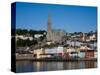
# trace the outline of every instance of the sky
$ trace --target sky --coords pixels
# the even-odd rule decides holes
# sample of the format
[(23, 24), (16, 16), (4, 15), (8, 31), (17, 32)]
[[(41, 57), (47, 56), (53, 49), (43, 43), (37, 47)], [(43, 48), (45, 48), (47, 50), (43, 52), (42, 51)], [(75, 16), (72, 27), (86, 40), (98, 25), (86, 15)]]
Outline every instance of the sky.
[(97, 28), (97, 9), (96, 7), (82, 6), (67, 5), (63, 5), (51, 4), (47, 4), (33, 3), (29, 3), (17, 2), (16, 5), (16, 27), (18, 28), (25, 29), (42, 30), (47, 30), (48, 15), (50, 14), (51, 21), (52, 25), (52, 29), (61, 29), (67, 32), (88, 32), (92, 30), (95, 31)]

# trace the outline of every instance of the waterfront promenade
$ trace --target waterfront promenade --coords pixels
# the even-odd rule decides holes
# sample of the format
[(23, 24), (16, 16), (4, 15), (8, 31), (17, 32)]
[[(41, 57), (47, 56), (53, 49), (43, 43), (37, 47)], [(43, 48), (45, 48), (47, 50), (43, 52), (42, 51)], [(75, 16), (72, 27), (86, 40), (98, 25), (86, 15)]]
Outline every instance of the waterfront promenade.
[(28, 56), (24, 57), (26, 56), (19, 56), (21, 57), (17, 56), (16, 57), (16, 61), (21, 61), (25, 60), (32, 61), (63, 61), (61, 62), (66, 61), (97, 61), (97, 58), (38, 58), (38, 59), (31, 56), (30, 57)]

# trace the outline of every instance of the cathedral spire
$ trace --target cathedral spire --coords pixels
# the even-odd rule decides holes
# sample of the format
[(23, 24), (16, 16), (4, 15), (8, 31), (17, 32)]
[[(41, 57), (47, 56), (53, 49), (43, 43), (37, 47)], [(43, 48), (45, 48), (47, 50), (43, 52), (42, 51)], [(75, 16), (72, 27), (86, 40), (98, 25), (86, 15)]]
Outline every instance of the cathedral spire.
[(52, 25), (51, 20), (51, 14), (49, 12), (48, 16), (47, 29), (47, 39), (48, 41), (52, 41), (52, 30), (51, 23)]
[(51, 25), (51, 13), (49, 13), (48, 16), (48, 25)]

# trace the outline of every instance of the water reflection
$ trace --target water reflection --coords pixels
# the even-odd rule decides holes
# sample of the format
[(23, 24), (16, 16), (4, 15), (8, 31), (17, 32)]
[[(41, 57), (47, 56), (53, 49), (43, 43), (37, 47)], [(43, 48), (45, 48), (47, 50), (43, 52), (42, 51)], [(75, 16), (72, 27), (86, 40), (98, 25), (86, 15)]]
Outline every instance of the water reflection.
[(70, 62), (39, 62), (25, 61), (17, 61), (16, 64), (16, 72), (33, 72), (44, 71), (48, 71), (61, 70), (75, 69), (89, 68), (93, 68), (97, 67), (97, 62), (95, 61), (84, 61)]

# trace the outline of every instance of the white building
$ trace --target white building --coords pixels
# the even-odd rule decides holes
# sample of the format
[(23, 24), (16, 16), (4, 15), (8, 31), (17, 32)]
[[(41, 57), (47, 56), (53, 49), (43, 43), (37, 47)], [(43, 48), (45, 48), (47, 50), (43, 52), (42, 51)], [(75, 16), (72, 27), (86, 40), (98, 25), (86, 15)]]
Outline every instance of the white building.
[(96, 40), (96, 35), (94, 34), (89, 37), (91, 41), (92, 40)]
[(59, 46), (60, 47), (50, 48), (45, 49), (45, 54), (52, 54), (63, 53), (64, 51), (63, 47)]
[(29, 36), (20, 35), (16, 35), (16, 40), (20, 39), (25, 40), (29, 39), (30, 41), (33, 40), (33, 37)]
[(39, 38), (44, 35), (42, 34), (35, 34), (34, 36), (35, 38)]

